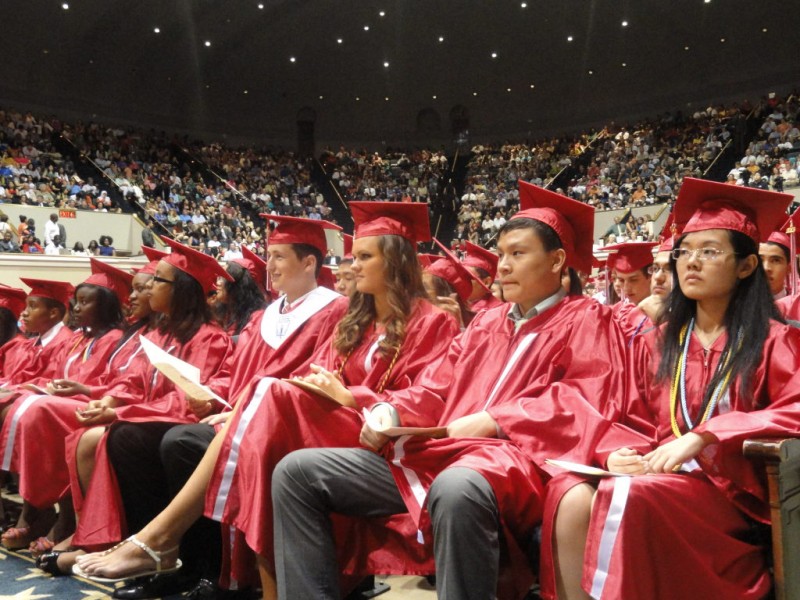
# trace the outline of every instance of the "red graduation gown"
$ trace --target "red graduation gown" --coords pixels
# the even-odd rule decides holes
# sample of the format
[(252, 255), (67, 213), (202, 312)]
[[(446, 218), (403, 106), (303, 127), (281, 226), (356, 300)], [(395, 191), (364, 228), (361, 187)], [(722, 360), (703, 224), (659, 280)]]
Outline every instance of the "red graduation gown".
[(473, 312), (477, 314), (479, 311), (492, 309), (502, 305), (510, 306), (498, 299), (492, 294), (486, 294), (485, 296), (477, 300), (471, 304), (470, 309)]
[[(423, 299), (416, 303), (408, 322), (401, 350), (382, 393), (376, 392), (391, 360), (377, 352), (378, 334), (369, 331), (347, 361), (342, 376), (360, 408), (346, 408), (329, 399), (319, 397), (273, 378), (263, 379), (246, 407), (230, 425), (206, 498), (206, 515), (242, 531), (249, 547), (269, 559), (273, 557), (272, 532), (271, 476), (276, 464), (291, 451), (307, 447), (357, 447), (362, 423), (361, 410), (390, 399), (392, 391), (409, 387), (420, 372), (445, 352), (457, 330), (454, 319)], [(332, 371), (342, 367), (342, 358), (329, 342), (321, 346), (311, 361)], [(240, 567), (245, 561), (234, 558), (233, 577), (240, 581), (248, 576)], [(407, 406), (391, 401), (401, 414), (412, 414), (419, 409), (412, 403)], [(297, 374), (308, 374), (304, 366)]]
[[(737, 380), (708, 421), (694, 429), (695, 433), (710, 432), (720, 440), (700, 453), (691, 473), (600, 480), (587, 543), (583, 588), (602, 598), (763, 598), (772, 586), (764, 561), (763, 549), (746, 539), (751, 525), (745, 517), (767, 523), (769, 519), (768, 494), (760, 470), (742, 456), (742, 441), (748, 437), (795, 436), (800, 430), (800, 329), (772, 322), (760, 364), (753, 375), (753, 400), (746, 399)], [(658, 422), (657, 442), (670, 441), (669, 385), (652, 381), (658, 358), (653, 349), (654, 335), (636, 348), (636, 372), (643, 394)], [(707, 352), (693, 333), (687, 358), (686, 391), (691, 415), (696, 418), (707, 385), (714, 373), (727, 339), (723, 334)], [(686, 430), (681, 416), (677, 417), (682, 431)]]
[[(77, 475), (75, 458), (78, 441), (84, 432), (82, 429), (69, 434), (66, 441), (66, 453), (74, 505), (81, 515), (72, 545), (89, 549), (97, 548), (119, 540), (124, 529), (122, 504), (115, 477), (106, 453), (105, 436), (99, 442), (95, 458), (96, 464), (86, 496), (82, 495)], [(127, 371), (107, 393), (127, 404), (117, 409), (117, 420), (139, 422), (158, 421), (180, 423), (197, 422), (182, 394), (176, 390), (173, 384), (151, 366), (143, 352), (134, 359)], [(204, 324), (186, 344), (181, 345), (158, 331), (147, 333), (146, 338), (200, 369), (201, 382), (205, 383), (226, 364), (233, 347), (231, 339), (221, 328), (213, 324)]]
[[(64, 440), (71, 432), (82, 428), (75, 417), (75, 411), (90, 401), (88, 397), (35, 396), (31, 394), (17, 401), (4, 424), (0, 443), (3, 449), (13, 449), (13, 453), (4, 455), (4, 462), (11, 458), (8, 470), (19, 473), (20, 479), (19, 489), (22, 497), (35, 506), (44, 508), (56, 502), (67, 493), (69, 485), (68, 469), (65, 463)], [(82, 354), (82, 350), (72, 353), (73, 360), (62, 374), (66, 378), (86, 384), (106, 379), (110, 373), (120, 373), (125, 371), (133, 353), (139, 346), (137, 336), (127, 339), (122, 346), (117, 347), (121, 333), (118, 329), (104, 336), (93, 345), (91, 355), (84, 362), (78, 355)], [(18, 411), (21, 401), (25, 402), (25, 411)]]
[[(410, 393), (429, 406), (438, 404), (442, 413), (434, 422), (445, 426), (460, 417), (487, 410), (502, 431), (504, 438), (465, 438), (433, 440), (419, 437), (401, 438), (385, 449), (399, 489), (425, 540), (431, 540), (430, 526), (425, 509), (426, 494), (435, 477), (448, 467), (470, 467), (485, 477), (495, 491), (507, 545), (504, 550), (500, 585), (501, 597), (523, 596), (532, 579), (521, 549), (528, 545), (541, 515), (544, 483), (549, 477), (545, 459), (554, 458), (587, 462), (615, 448), (617, 428), (612, 422), (624, 411), (626, 381), (622, 371), (624, 344), (607, 307), (582, 297), (569, 297), (515, 330), (506, 305), (480, 314), (452, 345), (446, 359), (427, 370)], [(392, 548), (398, 553), (393, 565), (386, 548), (373, 552), (368, 568), (392, 570), (403, 561), (402, 549)], [(407, 540), (405, 551), (414, 551), (415, 540)], [(632, 418), (643, 410), (631, 411)]]
[(73, 333), (68, 327), (58, 324), (59, 329), (54, 338), (50, 340), (46, 346), (37, 345), (39, 337), (30, 338), (19, 344), (15, 344), (14, 348), (6, 353), (0, 384), (7, 387), (13, 385), (30, 381), (39, 377), (50, 379), (54, 377), (57, 364), (55, 359), (64, 351), (64, 346), (68, 344)]

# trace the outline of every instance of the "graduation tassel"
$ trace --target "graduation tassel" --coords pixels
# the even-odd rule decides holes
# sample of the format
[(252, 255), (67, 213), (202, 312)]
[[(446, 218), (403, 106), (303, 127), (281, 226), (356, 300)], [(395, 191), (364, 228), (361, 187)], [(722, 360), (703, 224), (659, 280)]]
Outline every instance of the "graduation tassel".
[(796, 229), (793, 222), (793, 219), (790, 215), (788, 226), (785, 232), (789, 235), (790, 249), (791, 268), (790, 283), (790, 290), (792, 295), (798, 295), (798, 276), (797, 253), (795, 233)]

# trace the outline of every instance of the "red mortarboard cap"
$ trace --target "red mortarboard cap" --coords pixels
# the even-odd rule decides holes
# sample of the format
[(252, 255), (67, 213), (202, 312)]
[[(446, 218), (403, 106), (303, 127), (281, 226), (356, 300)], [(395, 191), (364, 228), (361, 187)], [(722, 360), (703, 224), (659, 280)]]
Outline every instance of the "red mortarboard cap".
[(590, 273), (593, 240), (594, 218), (595, 209), (588, 205), (520, 180), (519, 185), (521, 211), (511, 218), (533, 218), (551, 227), (559, 237), (566, 253), (567, 265), (583, 273)]
[(335, 275), (333, 271), (330, 267), (323, 265), (320, 269), (319, 275), (317, 280), (318, 285), (329, 289), (335, 291), (336, 282)]
[(103, 287), (113, 292), (117, 297), (122, 305), (125, 304), (131, 292), (131, 287), (133, 275), (101, 261), (91, 256), (90, 261), (92, 273), (83, 283), (96, 286)]
[(324, 258), (328, 248), (324, 229), (341, 231), (341, 227), (327, 221), (277, 215), (261, 214), (264, 218), (277, 223), (277, 227), (269, 233), (268, 244), (307, 244), (319, 249)]
[(172, 249), (172, 253), (166, 256), (162, 260), (192, 277), (200, 284), (205, 293), (213, 291), (218, 277), (222, 277), (230, 281), (234, 280), (214, 257), (202, 253), (168, 238), (163, 239)]
[(797, 208), (781, 227), (780, 230), (772, 232), (766, 241), (784, 246), (787, 250), (791, 250), (791, 242), (789, 229), (794, 228), (793, 234), (795, 243), (795, 248), (800, 250), (800, 237), (797, 235), (800, 234), (800, 208)]
[(408, 240), (413, 244), (420, 242), (426, 242), (431, 240), (430, 228), (427, 203), (373, 202), (358, 201), (349, 203), (355, 225), (355, 238), (383, 235), (398, 235)]
[(424, 253), (417, 255), (420, 264), (423, 269), (427, 269), (429, 267), (434, 263), (444, 257), (437, 255)]
[(758, 243), (767, 239), (770, 233), (776, 230), (786, 220), (786, 209), (792, 199), (791, 195), (787, 194), (690, 178), (685, 178), (673, 209), (676, 223), (686, 223), (681, 234), (714, 229), (723, 229), (741, 232)]
[(431, 265), (424, 269), (429, 273), (441, 277), (451, 284), (462, 301), (466, 302), (469, 298), (472, 292), (472, 281), (476, 281), (487, 293), (492, 291), (453, 254), (442, 244), (438, 240), (434, 238), (434, 243), (444, 252), (444, 257), (440, 260), (432, 261)]
[(490, 277), (494, 280), (496, 277), (499, 258), (496, 254), (472, 242), (465, 241), (466, 256), (462, 263), (469, 267), (476, 267), (481, 268), (489, 273)]
[(675, 223), (675, 213), (673, 209), (670, 213), (659, 235), (659, 246), (657, 253), (672, 251), (674, 245), (674, 241), (680, 234), (680, 226)]
[(235, 259), (232, 261), (245, 268), (261, 290), (266, 290), (266, 262), (260, 257), (242, 244), (241, 249), (243, 255), (243, 259)]
[(591, 264), (593, 268), (602, 269), (606, 266), (606, 260), (601, 260), (597, 258), (593, 255), (591, 260)]
[(611, 253), (608, 260), (609, 268), (614, 269), (624, 274), (631, 273), (652, 264), (654, 259), (652, 249), (659, 244), (655, 242), (627, 242), (629, 243), (614, 244), (600, 249), (604, 251)]
[(27, 295), (23, 290), (0, 284), (0, 307), (6, 308), (11, 311), (15, 318), (19, 319), (21, 313), (25, 308)]
[(154, 275), (159, 261), (168, 255), (168, 253), (157, 249), (144, 246), (141, 246), (142, 250), (149, 262), (135, 273)]
[(352, 253), (353, 241), (354, 239), (352, 235), (342, 233), (343, 243), (343, 259), (352, 259), (353, 257)]
[(68, 282), (23, 278), (19, 279), (31, 288), (27, 296), (32, 296), (50, 299), (62, 303), (68, 309), (70, 300), (74, 292), (74, 286)]

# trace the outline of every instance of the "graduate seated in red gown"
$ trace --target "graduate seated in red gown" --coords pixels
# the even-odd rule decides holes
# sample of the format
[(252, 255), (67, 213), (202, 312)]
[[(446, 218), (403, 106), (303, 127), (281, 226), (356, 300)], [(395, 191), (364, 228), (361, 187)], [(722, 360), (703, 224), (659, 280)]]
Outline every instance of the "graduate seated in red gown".
[[(327, 248), (325, 229), (339, 229), (329, 222), (295, 218), (266, 216), (277, 224), (269, 238), (269, 265), (252, 254), (238, 264), (228, 264), (228, 271), (237, 282), (217, 282), (217, 302), (233, 303), (252, 294), (252, 283), (241, 284), (252, 276), (258, 278), (257, 289), (265, 289), (268, 269), (275, 290), (282, 295), (266, 309), (254, 312), (248, 324), (239, 334), (229, 372), (214, 377), (207, 383), (218, 395), (231, 400), (252, 396), (254, 378), (266, 376), (284, 378), (306, 366), (319, 345), (327, 344), (336, 324), (347, 309), (348, 301), (336, 293), (317, 285), (319, 266)], [(219, 403), (189, 399), (202, 423), (176, 426), (165, 434), (159, 446), (151, 448), (139, 433), (139, 423), (131, 423), (118, 427), (108, 439), (109, 456), (119, 483), (128, 531), (137, 531), (158, 515), (181, 490), (208, 450), (211, 466), (225, 437), (217, 431), (232, 417), (238, 423), (242, 413), (227, 411), (211, 415)], [(144, 581), (138, 579), (115, 591), (115, 597), (124, 598), (154, 597), (181, 592), (196, 585), (211, 587), (220, 575), (223, 541), (231, 538), (228, 531), (221, 532), (219, 523), (195, 516), (196, 522), (185, 532), (181, 543), (180, 558), (183, 564), (180, 572), (155, 575)], [(142, 466), (142, 459), (163, 462), (164, 472), (151, 475)], [(208, 484), (207, 479), (197, 497), (197, 513), (202, 510), (203, 493)], [(234, 306), (228, 313), (237, 314), (243, 309)], [(250, 268), (241, 272), (239, 264)]]
[[(106, 441), (108, 430), (128, 422), (146, 423), (156, 437), (177, 424), (198, 421), (184, 397), (169, 380), (153, 367), (144, 352), (140, 352), (122, 376), (112, 381), (99, 400), (92, 400), (74, 413), (82, 427), (68, 436), (66, 443), (66, 463), (69, 470), (72, 499), (79, 518), (75, 535), (54, 547), (56, 572), (68, 572), (75, 557), (85, 548), (102, 547), (120, 539), (123, 511), (116, 482), (107, 458)], [(206, 296), (213, 288), (218, 277), (230, 278), (223, 268), (212, 258), (170, 240), (173, 252), (160, 260), (151, 281), (149, 299), (150, 309), (159, 314), (158, 327), (145, 336), (168, 353), (199, 368), (201, 383), (207, 383), (211, 377), (227, 367), (227, 360), (233, 348), (230, 336), (212, 322)], [(158, 463), (149, 465), (150, 469), (158, 469)]]
[[(63, 452), (65, 432), (49, 418), (40, 419), (39, 406), (44, 405), (56, 390), (53, 380), (38, 378), (27, 385), (36, 385), (38, 389), (22, 393), (8, 409), (0, 435), (0, 468), (20, 474), (19, 492), (23, 499), (23, 509), (17, 525), (3, 534), (2, 543), (6, 548), (17, 549), (31, 545), (31, 551), (37, 556), (51, 549), (54, 539), (60, 540), (71, 534), (74, 527), (70, 498), (60, 496), (68, 484)], [(61, 378), (89, 383), (102, 374), (121, 337), (124, 320), (122, 307), (130, 291), (132, 275), (95, 259), (91, 259), (92, 275), (75, 288), (73, 316), (79, 326), (61, 353), (54, 358), (56, 374)], [(51, 531), (48, 525), (55, 502), (60, 504), (59, 518)], [(60, 493), (51, 495), (40, 493), (42, 487), (55, 488)]]
[(785, 218), (790, 195), (686, 178), (675, 205), (676, 222), (686, 223), (671, 255), (676, 287), (668, 298), (663, 326), (636, 340), (631, 358), (631, 405), (646, 403), (657, 425), (657, 436), (643, 448), (634, 436), (609, 455), (603, 466), (623, 476), (587, 480), (567, 473), (549, 483), (542, 547), (542, 595), (546, 598), (600, 598), (619, 599), (726, 598), (757, 599), (767, 597), (772, 586), (763, 548), (752, 537), (758, 523), (768, 523), (770, 511), (765, 483), (753, 464), (741, 454), (745, 438), (796, 435), (800, 427), (800, 331), (784, 323), (776, 310), (758, 254), (758, 243)]
[[(386, 406), (386, 399), (394, 391), (409, 387), (421, 371), (443, 354), (458, 329), (452, 317), (431, 305), (426, 299), (414, 243), (430, 239), (427, 205), (380, 202), (351, 202), (357, 234), (353, 249), (357, 289), (333, 336), (315, 351), (311, 363), (298, 369), (299, 387), (269, 376), (259, 380), (251, 397), (232, 417), (217, 446), (212, 445), (196, 471), (173, 502), (135, 537), (148, 546), (168, 569), (176, 565), (174, 548), (189, 525), (204, 511), (209, 516), (239, 530), (244, 537), (233, 550), (229, 574), (223, 572), (224, 580), (234, 579), (240, 584), (252, 575), (246, 571), (253, 566), (252, 551), (256, 553), (265, 598), (274, 597), (272, 531), (271, 477), (275, 464), (289, 452), (302, 447), (357, 446), (363, 422), (362, 410), (379, 405), (410, 422), (425, 419), (430, 407), (412, 402)], [(154, 559), (134, 544), (125, 544), (111, 554), (81, 557), (78, 562), (81, 572), (93, 578), (121, 578), (154, 569)], [(294, 265), (282, 248), (273, 246), (270, 238), (270, 264), (274, 285), (287, 284)], [(306, 300), (300, 298), (291, 303), (280, 301), (284, 318), (304, 309)]]
[[(623, 411), (616, 401), (624, 398), (623, 343), (608, 308), (582, 296), (576, 270), (590, 270), (593, 208), (520, 181), (522, 208), (499, 232), (499, 274), (508, 304), (480, 312), (439, 361), (430, 364), (411, 387), (390, 393), (386, 401), (392, 405), (413, 403), (430, 408), (426, 419), (409, 421), (379, 405), (373, 409), (370, 421), (361, 429), (361, 448), (300, 450), (289, 455), (277, 466), (272, 481), (277, 579), (279, 598), (341, 598), (340, 571), (409, 572), (409, 556), (422, 552), (434, 560), (438, 596), (447, 599), (522, 598), (534, 579), (525, 553), (541, 516), (544, 486), (549, 476), (545, 458), (588, 459), (607, 446), (616, 428), (601, 415), (614, 419)], [(333, 525), (343, 519), (368, 523), (389, 516), (412, 522), (405, 538), (384, 536), (341, 538)], [(412, 436), (387, 427), (432, 425)], [(569, 293), (562, 288), (562, 274), (571, 269)]]
[(500, 305), (504, 302), (493, 295), (491, 288), (495, 281), (497, 275), (498, 255), (472, 242), (467, 241), (463, 243), (467, 254), (462, 261), (467, 268), (477, 277), (477, 281), (472, 281), (472, 289), (469, 299), (470, 310), (474, 313)]
[(0, 376), (0, 408), (4, 408), (10, 401), (16, 398), (16, 393), (9, 393), (11, 387), (40, 377), (49, 378), (55, 375), (55, 364), (54, 359), (68, 342), (72, 334), (71, 330), (64, 325), (74, 287), (64, 282), (20, 278), (22, 282), (32, 288), (26, 299), (26, 304), (20, 316), (26, 338), (24, 343), (17, 344), (3, 355), (2, 372)]

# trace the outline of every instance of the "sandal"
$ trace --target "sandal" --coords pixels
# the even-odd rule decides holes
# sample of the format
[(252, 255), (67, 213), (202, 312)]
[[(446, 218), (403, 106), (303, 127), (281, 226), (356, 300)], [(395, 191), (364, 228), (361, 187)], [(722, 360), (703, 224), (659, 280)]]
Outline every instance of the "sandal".
[(47, 553), (51, 552), (55, 545), (54, 541), (44, 536), (38, 538), (30, 544), (29, 548), (28, 548), (33, 558), (37, 558)]
[(31, 534), (31, 527), (9, 527), (2, 535), (0, 542), (7, 550), (18, 550), (26, 548), (31, 542), (30, 538)]
[(74, 552), (74, 547), (66, 550), (54, 550), (43, 554), (36, 559), (36, 566), (43, 571), (55, 577), (60, 576), (68, 576), (72, 574), (71, 568), (64, 572), (58, 565), (58, 558), (61, 554), (69, 552)]
[(158, 574), (163, 574), (175, 572), (181, 568), (182, 564), (181, 559), (177, 559), (174, 567), (162, 568), (161, 562), (164, 555), (169, 554), (178, 550), (179, 545), (164, 551), (155, 551), (146, 544), (142, 542), (134, 536), (130, 537), (110, 549), (103, 552), (103, 556), (109, 554), (124, 544), (130, 542), (147, 554), (155, 563), (155, 569), (147, 569), (137, 572), (129, 573), (123, 576), (112, 578), (107, 578), (88, 574), (83, 571), (77, 563), (72, 566), (72, 573), (77, 576), (96, 582), (103, 583), (113, 583)]

